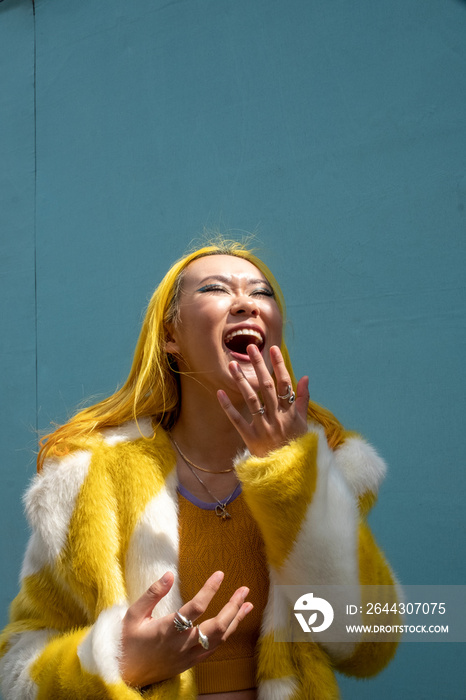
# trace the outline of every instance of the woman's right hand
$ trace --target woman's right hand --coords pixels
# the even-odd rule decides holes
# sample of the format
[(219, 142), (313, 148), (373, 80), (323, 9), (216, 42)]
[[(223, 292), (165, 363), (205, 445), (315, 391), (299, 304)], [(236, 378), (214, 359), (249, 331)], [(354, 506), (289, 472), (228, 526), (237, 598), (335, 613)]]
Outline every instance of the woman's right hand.
[[(250, 590), (245, 587), (238, 588), (229, 601), (216, 616), (202, 623), (202, 633), (208, 637), (210, 647), (206, 652), (199, 642), (199, 634), (196, 626), (186, 631), (178, 632), (174, 624), (175, 612), (159, 619), (152, 618), (151, 613), (160, 600), (168, 593), (174, 583), (174, 575), (168, 571), (164, 576), (150, 587), (127, 611), (123, 621), (120, 669), (123, 680), (128, 684), (135, 687), (142, 687), (176, 676), (211, 655), (236, 629), (238, 625), (252, 609), (252, 604), (244, 601)], [(219, 571), (213, 574), (194, 597), (180, 608), (179, 612), (193, 622), (204, 613), (222, 583), (224, 574)]]

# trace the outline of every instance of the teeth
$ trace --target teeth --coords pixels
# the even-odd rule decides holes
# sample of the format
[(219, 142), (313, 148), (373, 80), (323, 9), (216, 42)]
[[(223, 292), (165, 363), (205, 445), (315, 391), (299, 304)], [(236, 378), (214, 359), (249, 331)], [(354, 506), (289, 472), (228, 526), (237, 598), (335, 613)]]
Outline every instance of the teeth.
[(261, 333), (253, 329), (238, 329), (228, 334), (225, 338), (225, 342), (229, 341), (233, 338), (239, 335), (244, 335), (256, 337), (260, 342), (263, 342), (263, 337)]

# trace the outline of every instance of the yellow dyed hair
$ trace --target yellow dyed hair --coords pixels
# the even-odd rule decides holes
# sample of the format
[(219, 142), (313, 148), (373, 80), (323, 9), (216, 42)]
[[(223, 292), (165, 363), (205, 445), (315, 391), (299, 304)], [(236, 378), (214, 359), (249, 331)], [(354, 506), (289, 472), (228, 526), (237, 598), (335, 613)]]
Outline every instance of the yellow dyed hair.
[[(150, 299), (136, 347), (132, 365), (129, 375), (122, 387), (106, 399), (80, 411), (65, 424), (41, 439), (37, 463), (38, 472), (42, 468), (44, 460), (48, 457), (65, 455), (69, 450), (69, 444), (103, 428), (120, 425), (127, 421), (149, 415), (153, 417), (154, 428), (159, 425), (168, 430), (176, 423), (181, 401), (179, 381), (171, 359), (165, 349), (167, 323), (176, 321), (184, 269), (194, 260), (209, 255), (230, 255), (244, 258), (256, 266), (263, 274), (273, 289), (275, 298), (285, 324), (285, 305), (282, 292), (272, 273), (246, 244), (220, 238), (187, 254), (172, 265)], [(329, 411), (310, 401), (307, 415), (324, 426), (331, 447), (337, 447), (344, 439), (342, 425)], [(282, 338), (281, 352), (295, 388), (296, 383), (286, 345)]]

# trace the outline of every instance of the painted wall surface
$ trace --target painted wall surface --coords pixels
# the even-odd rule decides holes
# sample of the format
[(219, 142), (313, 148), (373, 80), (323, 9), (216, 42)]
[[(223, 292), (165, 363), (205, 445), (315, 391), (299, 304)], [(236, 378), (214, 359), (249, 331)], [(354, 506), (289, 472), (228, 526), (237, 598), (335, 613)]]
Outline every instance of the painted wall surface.
[(4, 625), (8, 606), (17, 589), (17, 581), (28, 533), (22, 510), (21, 496), (34, 468), (33, 450), (37, 442), (36, 393), (35, 258), (35, 220), (34, 71), (34, 21), (31, 2), (0, 3), (0, 323), (0, 441), (2, 457), (0, 464), (1, 483), (0, 496), (0, 626)]
[[(21, 513), (20, 496), (34, 470), (35, 431), (65, 420), (83, 399), (108, 394), (126, 377), (147, 298), (166, 269), (206, 227), (257, 232), (261, 253), (283, 285), (290, 317), (288, 336), (296, 373), (310, 375), (312, 396), (376, 445), (391, 467), (370, 522), (401, 580), (407, 584), (465, 584), (465, 406), (466, 90), (466, 3), (459, 0), (393, 0), (388, 4), (363, 0), (192, 0), (183, 2), (100, 0), (35, 0), (35, 15), (30, 1), (4, 0), (0, 5), (0, 300), (2, 331), (0, 336), (2, 480), (1, 498), (1, 623), (5, 623), (7, 603), (14, 596), (28, 529)], [(465, 700), (465, 645), (405, 643), (387, 671), (369, 682), (340, 680), (344, 699)]]

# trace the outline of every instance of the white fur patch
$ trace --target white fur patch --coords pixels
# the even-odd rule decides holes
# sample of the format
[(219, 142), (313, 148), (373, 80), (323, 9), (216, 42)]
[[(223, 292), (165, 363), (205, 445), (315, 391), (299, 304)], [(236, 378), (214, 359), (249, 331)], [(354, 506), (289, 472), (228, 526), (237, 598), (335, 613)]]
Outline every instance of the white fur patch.
[(21, 580), (40, 571), (44, 566), (50, 563), (49, 548), (42, 538), (40, 533), (38, 531), (34, 531), (31, 536), (25, 554), (20, 576)]
[(351, 486), (356, 496), (360, 496), (369, 491), (374, 494), (377, 494), (379, 487), (385, 476), (387, 469), (386, 464), (382, 458), (378, 455), (374, 448), (359, 437), (349, 437), (335, 452), (335, 460), (337, 465)]
[(148, 504), (131, 537), (128, 549), (125, 572), (127, 585), (128, 599), (132, 603), (145, 593), (149, 586), (158, 580), (168, 571), (172, 571), (175, 575), (175, 582), (171, 590), (158, 604), (154, 610), (153, 616), (158, 618), (176, 611), (182, 604), (177, 577), (178, 551), (179, 546), (177, 500), (177, 476), (174, 469), (166, 480), (165, 485), (152, 501)]
[[(41, 535), (38, 531), (34, 531), (30, 539), (26, 551), (21, 571), (20, 579), (23, 580), (27, 577), (38, 573), (46, 566), (50, 564), (50, 554), (48, 546), (43, 540)], [(89, 620), (92, 619), (93, 613), (84, 603), (83, 599), (77, 596), (75, 592), (67, 584), (63, 578), (60, 582), (61, 587), (66, 590), (68, 596), (73, 600), (75, 605), (80, 608)]]
[(153, 436), (154, 431), (151, 418), (146, 416), (134, 421), (129, 421), (119, 426), (110, 428), (103, 429), (101, 433), (105, 443), (111, 446), (124, 442), (133, 441), (145, 437), (149, 438)]
[(1, 693), (7, 700), (36, 700), (38, 688), (30, 676), (29, 669), (44, 649), (50, 636), (55, 632), (52, 630), (26, 631), (20, 635), (15, 635), (10, 639), (8, 652), (0, 660)]
[(281, 592), (282, 589), (274, 587), (281, 584), (274, 570), (269, 568), (269, 590), (267, 603), (263, 614), (261, 626), (261, 632), (262, 636), (273, 635), (278, 629), (287, 629), (289, 620), (290, 610), (290, 603)]
[(356, 500), (347, 483), (334, 464), (334, 453), (328, 446), (325, 438), (320, 434), (318, 443), (317, 462), (318, 471), (315, 491), (294, 547), (279, 573), (280, 583), (292, 585), (310, 584), (325, 585), (359, 585), (357, 537), (358, 515)]
[(261, 682), (258, 689), (258, 700), (289, 700), (297, 690), (298, 686), (295, 677), (288, 677), (277, 679), (273, 679)]
[[(319, 431), (317, 459), (318, 470), (316, 488), (305, 518), (293, 548), (277, 577), (281, 584), (313, 586), (338, 586), (351, 587), (352, 591), (357, 590), (359, 585), (358, 538), (358, 513), (355, 497), (345, 479), (335, 465), (334, 452), (329, 448), (323, 432)], [(332, 643), (326, 647), (334, 658), (347, 657), (351, 652), (355, 645)], [(332, 595), (336, 595), (336, 589), (332, 589)], [(344, 588), (341, 593), (344, 597)]]
[(244, 449), (238, 452), (233, 461), (233, 464), (235, 468), (244, 461), (248, 459), (251, 455), (251, 454), (248, 448), (244, 448)]
[[(39, 535), (35, 543), (41, 547), (36, 557), (46, 558), (51, 566), (65, 545), (70, 521), (79, 491), (88, 472), (92, 454), (88, 451), (79, 450), (60, 459), (54, 458), (46, 461), (42, 472), (36, 476), (24, 497), (25, 508), (29, 521), (34, 529), (38, 531)], [(29, 549), (29, 559), (32, 565), (37, 565), (37, 560), (32, 564), (33, 558)]]
[(122, 622), (127, 610), (127, 606), (114, 606), (103, 611), (99, 616), (87, 635), (78, 647), (77, 653), (83, 669), (92, 674), (98, 675), (107, 683), (116, 683), (121, 680), (119, 665), (119, 660), (121, 649), (121, 636)]

